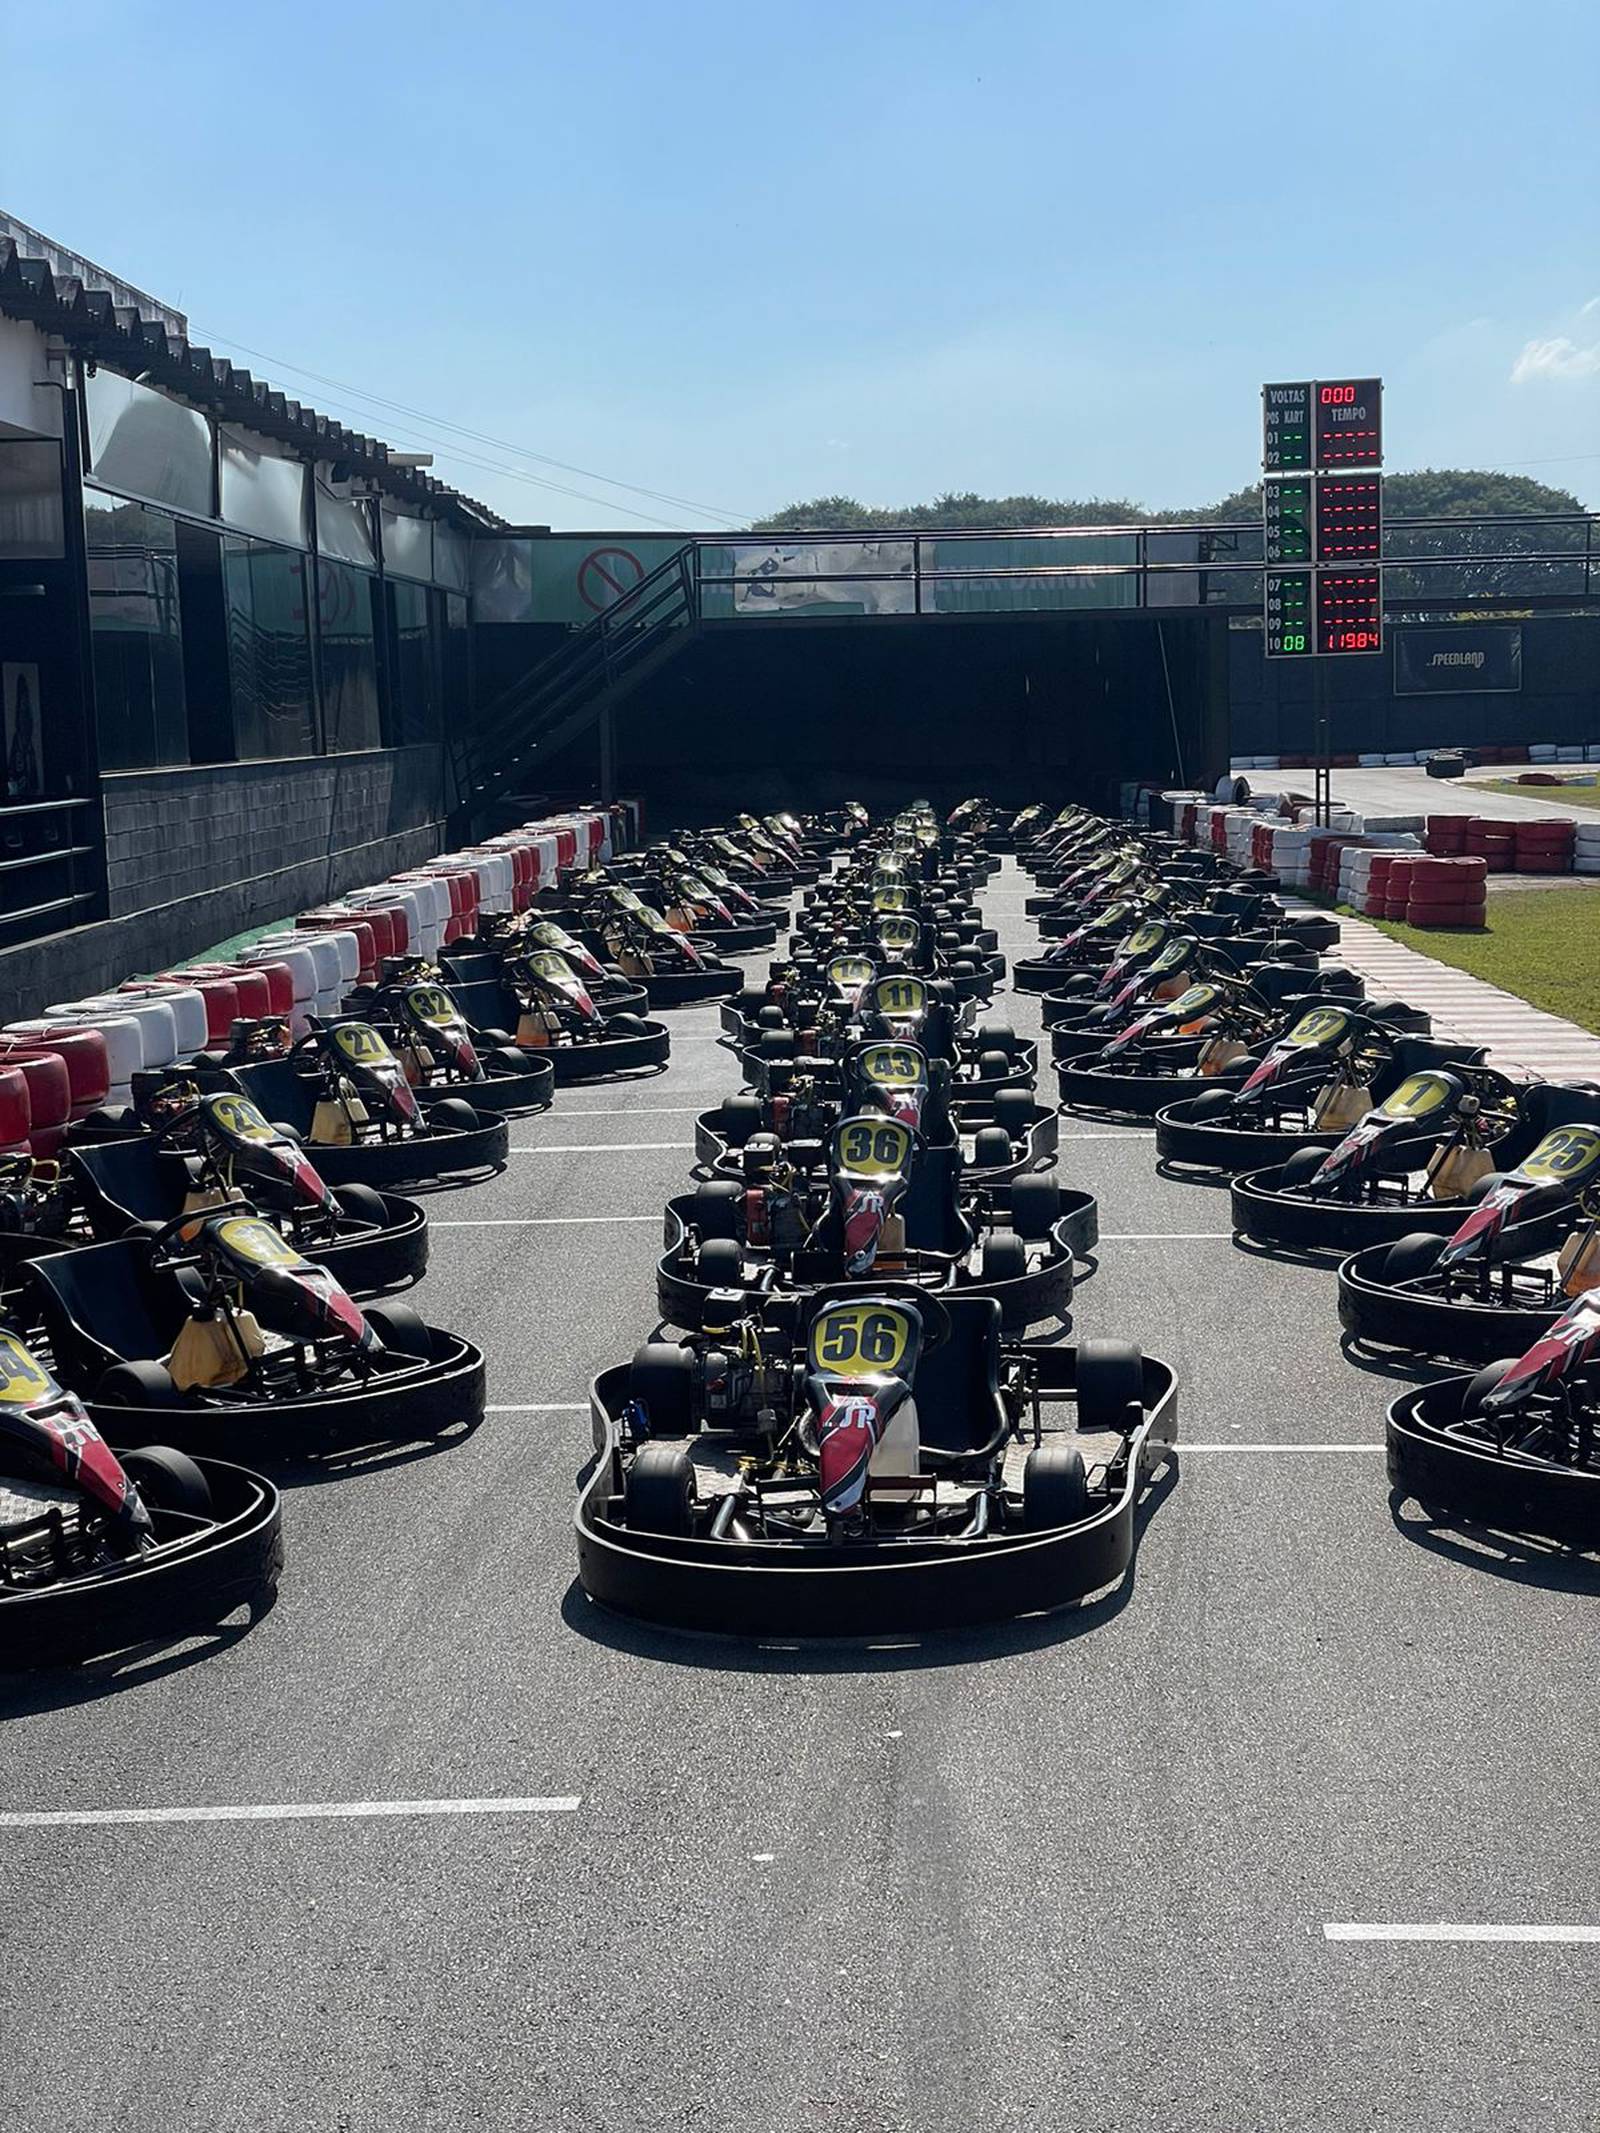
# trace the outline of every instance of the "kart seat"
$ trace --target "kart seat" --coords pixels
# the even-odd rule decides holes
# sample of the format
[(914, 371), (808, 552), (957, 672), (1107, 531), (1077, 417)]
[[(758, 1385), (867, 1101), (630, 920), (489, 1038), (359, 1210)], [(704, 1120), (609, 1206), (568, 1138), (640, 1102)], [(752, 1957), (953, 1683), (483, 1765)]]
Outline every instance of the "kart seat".
[(67, 1378), (91, 1392), (100, 1374), (116, 1360), (159, 1359), (167, 1354), (190, 1313), (188, 1300), (171, 1269), (153, 1267), (149, 1247), (144, 1239), (119, 1239), (32, 1261), (29, 1268), (53, 1351)]
[(925, 1347), (918, 1362), (913, 1385), (925, 1468), (930, 1471), (983, 1463), (992, 1457), (1008, 1433), (1009, 1421), (1000, 1393), (1000, 1342), (1002, 1315), (999, 1301), (992, 1296), (946, 1295), (940, 1298), (949, 1319), (948, 1337), (931, 1349)]
[(1528, 1086), (1520, 1100), (1521, 1121), (1493, 1150), (1497, 1169), (1508, 1172), (1526, 1158), (1548, 1132), (1558, 1126), (1577, 1123), (1600, 1125), (1600, 1088), (1593, 1085), (1570, 1085), (1539, 1082)]
[[(522, 1011), (514, 990), (503, 980), (498, 963), (462, 980), (451, 979), (451, 993), (471, 1030), (496, 1029), (515, 1031)], [(489, 964), (490, 958), (474, 957), (461, 960)]]
[(1461, 1041), (1406, 1034), (1396, 1039), (1391, 1057), (1373, 1079), (1371, 1093), (1374, 1103), (1380, 1104), (1396, 1091), (1412, 1074), (1429, 1069), (1480, 1065), (1486, 1048)]
[(188, 1175), (180, 1156), (159, 1153), (151, 1136), (144, 1134), (121, 1140), (87, 1144), (68, 1149), (68, 1163), (83, 1196), (88, 1217), (98, 1239), (119, 1238), (133, 1223), (168, 1220), (179, 1212)]
[(317, 1084), (300, 1074), (290, 1060), (281, 1058), (261, 1061), (235, 1069), (240, 1087), (270, 1122), (290, 1125), (303, 1135), (310, 1135), (318, 1094)]

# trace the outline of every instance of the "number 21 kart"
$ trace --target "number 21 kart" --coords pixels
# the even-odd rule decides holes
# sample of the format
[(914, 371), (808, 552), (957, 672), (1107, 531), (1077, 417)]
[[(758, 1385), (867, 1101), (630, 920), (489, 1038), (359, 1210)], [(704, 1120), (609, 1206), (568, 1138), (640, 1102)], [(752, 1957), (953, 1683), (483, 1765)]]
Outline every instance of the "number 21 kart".
[(243, 1605), (264, 1613), (275, 1593), (282, 1562), (281, 1500), (272, 1483), (237, 1466), (156, 1446), (115, 1454), (83, 1407), (15, 1333), (0, 1326), (0, 1670), (74, 1664), (153, 1640), (190, 1636), (217, 1626)]
[(1075, 1348), (1002, 1342), (999, 1306), (992, 1298), (881, 1286), (812, 1298), (798, 1328), (769, 1319), (755, 1299), (682, 1344), (654, 1340), (590, 1388), (597, 1461), (581, 1488), (576, 1515), (580, 1579), (590, 1598), (621, 1613), (681, 1629), (730, 1635), (843, 1638), (942, 1630), (1060, 1608), (1117, 1582), (1133, 1559), (1140, 1501), (1176, 1442), (1175, 1380), (1169, 1367), (1118, 1341), (1088, 1341)]

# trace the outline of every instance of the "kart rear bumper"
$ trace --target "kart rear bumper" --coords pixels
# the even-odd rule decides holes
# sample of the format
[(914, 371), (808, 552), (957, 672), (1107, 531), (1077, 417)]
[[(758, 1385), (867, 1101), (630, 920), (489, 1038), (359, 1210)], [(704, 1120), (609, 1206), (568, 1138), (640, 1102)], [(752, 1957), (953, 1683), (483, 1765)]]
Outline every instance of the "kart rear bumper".
[(1451, 1435), (1470, 1377), (1457, 1377), (1405, 1392), (1389, 1406), (1386, 1431), (1388, 1477), (1393, 1489), (1435, 1515), (1445, 1513), (1501, 1531), (1532, 1535), (1565, 1547), (1591, 1552), (1600, 1546), (1600, 1473), (1507, 1453)]
[(643, 1033), (606, 1037), (592, 1041), (550, 1047), (549, 1056), (557, 1088), (617, 1078), (636, 1073), (659, 1070), (666, 1065), (670, 1054), (670, 1034), (663, 1024), (651, 1022)]
[(1217, 1172), (1237, 1172), (1281, 1165), (1301, 1147), (1315, 1146), (1331, 1150), (1344, 1135), (1341, 1131), (1300, 1128), (1275, 1130), (1190, 1117), (1193, 1095), (1185, 1095), (1156, 1113), (1156, 1149), (1158, 1162)]
[(1433, 1294), (1413, 1284), (1394, 1286), (1381, 1279), (1387, 1244), (1353, 1254), (1341, 1263), (1338, 1273), (1338, 1311), (1343, 1330), (1365, 1346), (1388, 1348), (1465, 1363), (1477, 1367), (1524, 1352), (1547, 1330), (1564, 1305), (1560, 1297), (1542, 1310)]
[(474, 1131), (444, 1131), (341, 1145), (306, 1141), (307, 1155), (329, 1185), (361, 1183), (380, 1189), (499, 1169), (505, 1161), (509, 1145), (509, 1127), (503, 1118), (484, 1119)]

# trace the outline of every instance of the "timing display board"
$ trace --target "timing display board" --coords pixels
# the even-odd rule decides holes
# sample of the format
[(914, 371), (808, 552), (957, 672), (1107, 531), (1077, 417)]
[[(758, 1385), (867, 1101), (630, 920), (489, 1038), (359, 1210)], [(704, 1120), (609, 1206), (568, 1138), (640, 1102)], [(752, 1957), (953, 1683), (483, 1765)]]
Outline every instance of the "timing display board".
[(1382, 476), (1375, 473), (1321, 475), (1315, 478), (1314, 523), (1314, 560), (1321, 565), (1337, 564), (1378, 563), (1382, 556)]
[(1380, 467), (1382, 460), (1381, 379), (1358, 380), (1316, 381), (1314, 396), (1314, 464), (1320, 471)]
[(1312, 382), (1305, 381), (1263, 386), (1263, 469), (1269, 474), (1309, 470), (1312, 464)]
[(1269, 569), (1264, 573), (1264, 620), (1266, 653), (1268, 657), (1290, 657), (1309, 656), (1314, 652), (1313, 572), (1308, 569), (1278, 571)]
[(1316, 592), (1316, 650), (1323, 654), (1375, 653), (1382, 649), (1382, 571), (1376, 567), (1362, 570), (1317, 572)]
[(1264, 559), (1267, 564), (1311, 563), (1314, 559), (1313, 478), (1306, 474), (1267, 481), (1263, 487)]

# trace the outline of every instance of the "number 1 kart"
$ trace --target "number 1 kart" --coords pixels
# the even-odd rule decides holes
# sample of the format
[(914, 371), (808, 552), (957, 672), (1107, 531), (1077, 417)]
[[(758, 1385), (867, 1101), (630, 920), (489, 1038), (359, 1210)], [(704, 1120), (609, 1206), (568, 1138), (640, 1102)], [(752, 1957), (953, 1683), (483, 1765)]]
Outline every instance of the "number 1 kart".
[(589, 1598), (628, 1615), (678, 1628), (739, 1636), (852, 1637), (936, 1631), (1064, 1607), (1119, 1580), (1135, 1552), (1139, 1505), (1176, 1442), (1174, 1373), (1123, 1342), (1089, 1341), (1076, 1348), (1002, 1342), (1000, 1306), (991, 1298), (880, 1286), (816, 1295), (793, 1326), (734, 1300), (711, 1329), (682, 1343), (654, 1341), (595, 1381), (590, 1394), (598, 1461), (579, 1491), (577, 1530), (580, 1579)]

